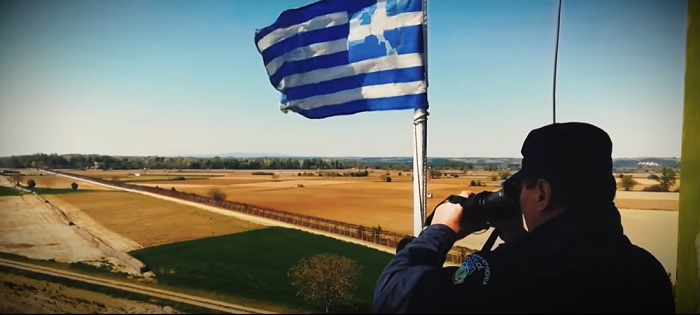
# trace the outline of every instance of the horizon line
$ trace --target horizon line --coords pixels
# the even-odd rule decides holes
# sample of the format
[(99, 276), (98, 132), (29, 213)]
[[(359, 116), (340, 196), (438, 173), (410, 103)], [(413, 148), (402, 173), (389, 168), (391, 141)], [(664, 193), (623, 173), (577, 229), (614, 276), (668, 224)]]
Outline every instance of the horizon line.
[[(170, 154), (111, 154), (89, 153), (50, 153), (38, 152), (29, 154), (16, 154), (0, 156), (0, 158), (9, 158), (13, 156), (28, 156), (45, 154), (50, 155), (56, 154), (60, 156), (73, 155), (91, 155), (121, 157), (155, 157), (178, 158), (213, 158), (217, 157), (224, 158), (325, 158), (329, 159), (340, 158), (346, 159), (379, 158), (414, 158), (410, 155), (398, 156), (400, 155), (373, 156), (339, 155), (295, 155), (280, 153), (260, 153), (234, 152), (218, 154), (178, 154), (174, 155)], [(522, 157), (484, 156), (428, 156), (428, 158), (459, 159), (522, 159)], [(652, 158), (659, 159), (680, 159), (679, 157), (659, 156), (637, 156), (633, 157), (612, 157), (613, 160), (638, 159), (648, 159)]]

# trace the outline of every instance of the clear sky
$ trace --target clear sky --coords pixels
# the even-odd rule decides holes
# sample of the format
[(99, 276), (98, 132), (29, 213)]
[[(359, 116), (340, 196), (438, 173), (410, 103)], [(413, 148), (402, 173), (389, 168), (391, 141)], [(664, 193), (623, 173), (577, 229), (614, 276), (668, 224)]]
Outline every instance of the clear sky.
[[(337, 156), (410, 156), (413, 151), (412, 111), (373, 112), (311, 121), (293, 113), (284, 114), (279, 111), (279, 93), (271, 87), (253, 40), (255, 29), (270, 25), (282, 11), (312, 3), (306, 0), (146, 1), (22, 1), (0, 1), (0, 132), (6, 135), (0, 146), (0, 156), (37, 153), (88, 153), (130, 155), (216, 154), (230, 152), (271, 152), (298, 155)], [(429, 6), (429, 87), (428, 156), (472, 156), (519, 157), (520, 145), (530, 130), (552, 122), (551, 96), (557, 0), (431, 0)], [(606, 129), (614, 140), (614, 157), (680, 156), (686, 26), (686, 0), (564, 0), (559, 60), (557, 121), (587, 121)]]

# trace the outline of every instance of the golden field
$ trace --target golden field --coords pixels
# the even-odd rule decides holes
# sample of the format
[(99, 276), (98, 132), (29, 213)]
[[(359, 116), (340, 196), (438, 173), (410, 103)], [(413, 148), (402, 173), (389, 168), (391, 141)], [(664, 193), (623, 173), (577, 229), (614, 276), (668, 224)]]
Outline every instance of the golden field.
[[(144, 195), (113, 190), (115, 191), (99, 191), (81, 193), (54, 195), (49, 198), (54, 203), (65, 209), (69, 205), (81, 210), (107, 229), (136, 242), (143, 247), (148, 247), (241, 232), (261, 228), (261, 226), (234, 218), (204, 210)], [(58, 198), (62, 203), (54, 201)]]
[[(137, 177), (131, 175), (142, 171), (71, 171), (71, 173), (107, 179), (117, 178), (121, 181), (128, 181), (134, 184), (169, 189), (205, 195), (213, 188), (219, 189), (227, 195), (227, 200), (246, 203), (323, 218), (367, 226), (380, 226), (386, 230), (402, 233), (411, 233), (413, 200), (412, 193), (413, 186), (410, 173), (390, 171), (391, 182), (384, 182), (381, 177), (387, 172), (375, 170), (367, 177), (341, 177), (297, 176), (300, 171), (296, 170), (281, 171), (259, 170), (200, 171), (194, 170), (178, 172), (149, 171)], [(491, 181), (489, 172), (454, 172), (460, 177), (454, 178), (446, 176), (428, 180), (427, 190), (433, 197), (428, 199), (428, 212), (449, 195), (465, 190), (474, 192), (499, 189), (500, 181)], [(638, 191), (656, 182), (645, 178), (648, 174), (638, 174), (639, 185), (629, 192), (619, 191), (616, 203), (619, 208), (633, 209), (678, 210), (678, 193), (659, 193)], [(112, 202), (123, 203), (112, 195), (106, 194), (102, 196), (96, 195), (87, 204), (104, 215), (118, 212)], [(144, 217), (146, 221), (162, 221), (173, 215), (177, 205), (168, 203), (173, 212), (162, 209)], [(144, 224), (142, 219), (135, 220), (129, 215), (122, 220), (122, 230), (130, 224)], [(273, 172), (279, 176), (276, 180), (270, 175), (250, 175), (254, 172)], [(471, 180), (480, 181), (487, 186), (470, 187)], [(129, 207), (144, 207), (136, 199)], [(186, 180), (167, 180), (182, 175)], [(76, 198), (77, 195), (67, 195), (60, 198)], [(179, 216), (178, 220), (187, 220)], [(159, 228), (154, 223), (153, 228)]]

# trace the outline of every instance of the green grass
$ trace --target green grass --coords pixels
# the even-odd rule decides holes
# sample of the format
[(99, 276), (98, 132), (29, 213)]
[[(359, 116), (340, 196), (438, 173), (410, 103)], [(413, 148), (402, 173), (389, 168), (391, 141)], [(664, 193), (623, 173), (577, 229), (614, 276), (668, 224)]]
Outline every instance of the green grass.
[(75, 190), (68, 188), (35, 188), (34, 190), (37, 194), (44, 195), (61, 195), (65, 194), (84, 193), (93, 192), (98, 190), (88, 190), (77, 188), (79, 189)]
[(0, 196), (19, 196), (23, 194), (24, 193), (17, 189), (15, 189), (10, 187), (0, 186)]
[[(140, 177), (135, 177), (123, 178), (119, 181), (126, 182), (171, 182), (169, 181), (176, 182), (188, 180), (202, 180), (211, 178), (212, 177), (196, 176), (155, 176), (157, 175), (151, 176), (142, 176)], [(179, 177), (183, 177), (186, 179), (175, 179)], [(109, 179), (111, 178), (106, 178)]]
[(287, 273), (288, 269), (302, 259), (321, 253), (335, 253), (357, 261), (362, 267), (362, 274), (358, 284), (357, 298), (361, 301), (356, 311), (363, 313), (371, 312), (372, 299), (376, 281), (386, 265), (393, 256), (384, 252), (322, 236), (291, 229), (271, 227), (264, 229), (149, 248), (131, 252), (132, 255), (147, 264), (156, 274), (157, 283), (171, 287), (200, 290), (223, 297), (233, 297), (253, 301), (257, 305), (268, 305), (308, 312), (319, 312), (296, 295), (296, 290), (291, 286)]

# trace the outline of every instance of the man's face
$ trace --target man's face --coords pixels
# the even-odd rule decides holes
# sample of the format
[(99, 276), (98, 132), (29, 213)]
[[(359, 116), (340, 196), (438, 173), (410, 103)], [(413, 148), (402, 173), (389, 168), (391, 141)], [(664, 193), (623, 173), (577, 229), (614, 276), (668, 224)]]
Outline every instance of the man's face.
[(519, 204), (528, 230), (532, 231), (543, 222), (543, 211), (547, 206), (549, 198), (547, 198), (547, 190), (542, 187), (549, 184), (543, 180), (538, 180), (535, 184), (528, 187), (527, 183), (524, 179), (520, 184), (520, 189)]

